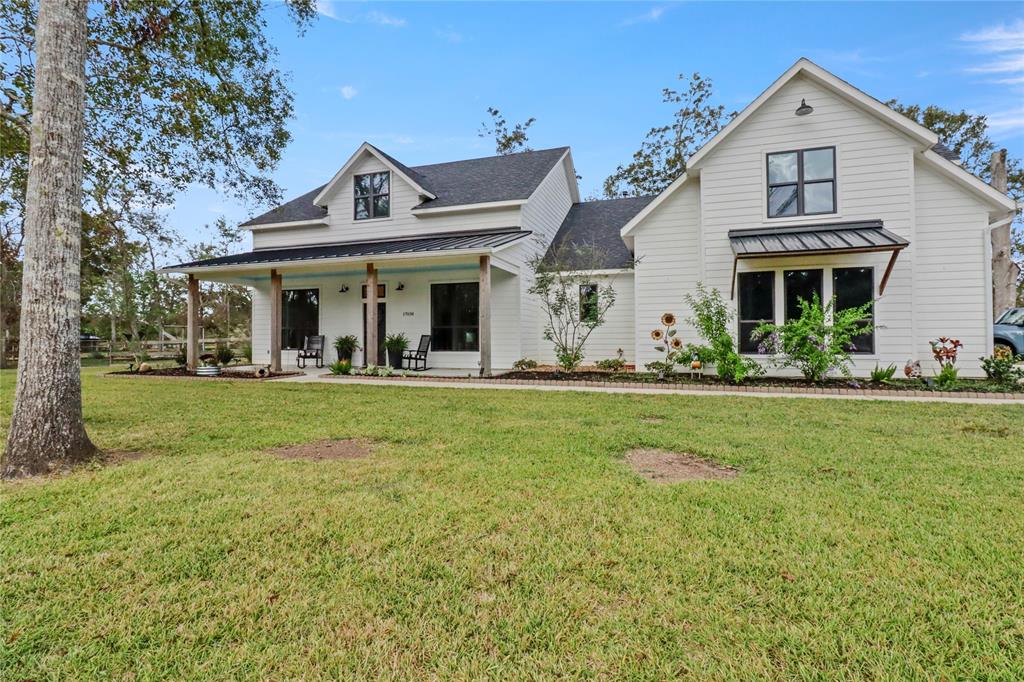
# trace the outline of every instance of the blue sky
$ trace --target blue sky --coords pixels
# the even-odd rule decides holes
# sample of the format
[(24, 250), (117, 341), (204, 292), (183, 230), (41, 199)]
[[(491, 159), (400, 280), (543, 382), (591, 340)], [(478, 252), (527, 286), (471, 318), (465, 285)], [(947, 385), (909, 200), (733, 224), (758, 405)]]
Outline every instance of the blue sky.
[[(989, 114), (994, 139), (1017, 157), (1024, 155), (1024, 3), (609, 3), (349, 3), (321, 0), (319, 20), (302, 36), (298, 36), (282, 5), (268, 10), (270, 30), (295, 96), (295, 117), (289, 125), (294, 137), (275, 176), (288, 199), (327, 181), (363, 140), (368, 140), (410, 166), (493, 154), (491, 141), (476, 136), (489, 105), (499, 108), (511, 122), (536, 116), (529, 138), (532, 148), (571, 145), (584, 195), (599, 192), (601, 181), (634, 152), (650, 127), (669, 122), (674, 109), (661, 102), (661, 89), (676, 84), (678, 74), (697, 72), (713, 79), (720, 103), (739, 111), (802, 55), (806, 56), (873, 96)], [(203, 227), (222, 215), (237, 223), (267, 207), (241, 206), (212, 191), (198, 188), (181, 196), (167, 218), (189, 241), (204, 237)]]

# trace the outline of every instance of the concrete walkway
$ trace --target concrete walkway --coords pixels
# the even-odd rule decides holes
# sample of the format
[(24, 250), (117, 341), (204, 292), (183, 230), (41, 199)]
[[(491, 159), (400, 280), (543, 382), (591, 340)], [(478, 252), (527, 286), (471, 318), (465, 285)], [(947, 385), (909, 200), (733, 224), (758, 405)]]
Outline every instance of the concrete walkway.
[(626, 386), (621, 387), (574, 385), (517, 384), (501, 382), (489, 383), (485, 381), (453, 381), (440, 378), (409, 380), (355, 376), (334, 377), (325, 370), (274, 380), (274, 382), (351, 384), (397, 387), (508, 390), (564, 391), (596, 393), (659, 395), (683, 395), (713, 397), (724, 396), (755, 398), (798, 398), (911, 402), (934, 402), (968, 404), (988, 404), (1024, 407), (1024, 396), (1020, 399), (980, 398), (969, 397), (876, 395), (754, 391), (732, 390), (709, 390), (670, 388), (653, 388)]

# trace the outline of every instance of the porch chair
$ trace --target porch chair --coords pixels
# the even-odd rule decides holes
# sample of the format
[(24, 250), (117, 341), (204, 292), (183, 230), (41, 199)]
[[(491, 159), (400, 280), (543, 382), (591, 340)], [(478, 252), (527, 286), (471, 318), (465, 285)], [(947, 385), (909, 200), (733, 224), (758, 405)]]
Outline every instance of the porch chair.
[(306, 359), (314, 359), (316, 368), (323, 368), (323, 353), (325, 345), (325, 336), (321, 335), (304, 337), (303, 348), (298, 351), (296, 362), (297, 366), (301, 368), (306, 368)]
[(417, 349), (413, 350), (408, 350), (403, 353), (402, 359), (407, 368), (416, 371), (424, 371), (428, 369), (427, 364), (427, 357), (431, 341), (431, 334), (421, 336)]

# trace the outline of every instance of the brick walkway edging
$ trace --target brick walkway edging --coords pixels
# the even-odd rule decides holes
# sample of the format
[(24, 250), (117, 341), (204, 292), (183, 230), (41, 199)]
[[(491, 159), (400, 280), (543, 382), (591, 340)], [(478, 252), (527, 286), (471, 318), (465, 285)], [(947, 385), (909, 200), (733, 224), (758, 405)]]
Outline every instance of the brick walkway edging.
[(478, 386), (517, 386), (549, 389), (553, 388), (574, 389), (610, 389), (622, 391), (641, 391), (654, 393), (660, 391), (696, 393), (720, 393), (731, 395), (747, 393), (797, 397), (818, 396), (830, 396), (875, 399), (955, 399), (966, 402), (972, 400), (1019, 402), (1024, 403), (1024, 393), (959, 391), (877, 390), (845, 388), (818, 388), (751, 386), (727, 386), (715, 384), (600, 381), (572, 381), (505, 379), (500, 378), (415, 376), (370, 377), (362, 375), (336, 375), (325, 374), (321, 378), (332, 381), (372, 384), (401, 383), (422, 383), (438, 385), (463, 384)]

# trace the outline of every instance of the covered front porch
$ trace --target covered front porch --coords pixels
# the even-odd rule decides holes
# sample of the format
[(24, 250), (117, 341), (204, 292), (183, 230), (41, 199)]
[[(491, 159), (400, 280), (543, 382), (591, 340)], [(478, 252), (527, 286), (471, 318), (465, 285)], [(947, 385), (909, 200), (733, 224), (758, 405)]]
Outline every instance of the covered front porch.
[[(384, 341), (389, 336), (404, 335), (412, 351), (424, 336), (431, 336), (426, 366), (434, 371), (450, 372), (446, 376), (492, 375), (495, 367), (509, 367), (518, 354), (521, 331), (519, 321), (520, 283), (518, 266), (495, 252), (526, 233), (518, 232), (470, 239), (468, 248), (410, 252), (390, 253), (376, 252), (363, 255), (314, 257), (310, 248), (250, 252), (247, 258), (232, 257), (176, 266), (168, 271), (186, 273), (188, 280), (187, 364), (194, 369), (199, 362), (199, 283), (200, 279), (245, 285), (252, 289), (252, 362), (278, 372), (296, 365), (296, 356), (306, 337), (325, 336), (324, 365), (338, 360), (333, 343), (337, 337), (356, 336), (359, 349), (351, 356), (354, 367), (388, 364)], [(378, 246), (364, 251), (385, 251)], [(247, 262), (223, 262), (231, 258)]]

